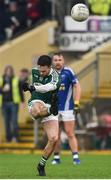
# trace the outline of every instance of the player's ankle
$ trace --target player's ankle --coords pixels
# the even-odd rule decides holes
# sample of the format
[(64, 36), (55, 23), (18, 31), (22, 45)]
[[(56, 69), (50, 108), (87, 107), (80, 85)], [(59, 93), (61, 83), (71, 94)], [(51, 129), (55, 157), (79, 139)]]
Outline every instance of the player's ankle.
[(78, 152), (74, 152), (72, 153), (73, 159), (79, 159), (79, 157)]
[(60, 160), (60, 154), (57, 152), (55, 152), (54, 155), (54, 159), (56, 160)]
[(45, 167), (47, 160), (47, 158), (43, 156), (42, 156), (40, 161), (39, 164), (40, 166), (44, 166)]

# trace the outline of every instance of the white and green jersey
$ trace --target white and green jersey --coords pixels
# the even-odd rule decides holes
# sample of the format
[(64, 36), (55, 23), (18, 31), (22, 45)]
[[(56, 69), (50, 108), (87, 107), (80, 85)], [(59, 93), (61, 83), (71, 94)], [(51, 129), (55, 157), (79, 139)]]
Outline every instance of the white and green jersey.
[(45, 103), (50, 104), (51, 102), (52, 94), (59, 89), (60, 85), (60, 79), (59, 75), (57, 71), (51, 68), (49, 75), (48, 75), (44, 77), (41, 76), (39, 70), (37, 68), (35, 69), (36, 68), (32, 69), (32, 82), (36, 90), (32, 92), (31, 97), (29, 101), (29, 103), (33, 100), (41, 100)]

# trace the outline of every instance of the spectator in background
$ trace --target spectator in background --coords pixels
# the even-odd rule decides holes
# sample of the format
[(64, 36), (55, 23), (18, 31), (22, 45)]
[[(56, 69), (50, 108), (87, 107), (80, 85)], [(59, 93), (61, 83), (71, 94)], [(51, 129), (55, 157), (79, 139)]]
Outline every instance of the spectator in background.
[(30, 73), (28, 69), (24, 68), (20, 70), (19, 78), (22, 83), (29, 81), (29, 79)]
[(4, 27), (5, 29), (5, 24), (4, 20), (5, 16), (4, 18), (5, 10), (5, 6), (3, 1), (1, 0), (0, 1), (0, 43), (2, 43), (6, 38), (5, 30)]
[(24, 104), (24, 98), (22, 90), (21, 83), (18, 78), (14, 75), (14, 71), (12, 66), (9, 65), (5, 67), (4, 73), (2, 77), (0, 77), (0, 106), (2, 107), (3, 115), (5, 123), (6, 135), (6, 141), (9, 142), (11, 141), (18, 142), (18, 115), (19, 105), (21, 102), (23, 106)]
[(38, 19), (39, 21), (41, 17), (41, 11), (40, 0), (27, 0), (27, 12), (28, 22), (28, 26), (30, 26), (36, 23), (37, 23)]
[(7, 14), (11, 22), (11, 24), (9, 25), (13, 26), (13, 34), (16, 34), (20, 32), (24, 29), (26, 28), (26, 23), (27, 19), (26, 12), (24, 7), (22, 8), (21, 9), (18, 5), (18, 1), (17, 3), (16, 0), (11, 0), (13, 1), (10, 1), (8, 10)]
[(50, 19), (51, 17), (51, 4), (50, 0), (0, 0), (0, 44), (2, 44), (5, 40), (10, 39), (15, 36), (16, 38), (16, 35), (20, 35), (22, 33), (27, 30), (27, 27), (30, 27), (38, 22), (39, 20), (44, 19)]
[(107, 15), (110, 15), (111, 13), (111, 0), (104, 0), (98, 1), (92, 0), (88, 0), (89, 5), (90, 13), (94, 15), (105, 15), (103, 16)]
[(22, 6), (26, 6), (26, 0), (18, 0), (19, 5)]
[[(3, 0), (5, 6), (6, 11), (9, 4), (10, 0)], [(2, 0), (1, 0), (1, 1), (2, 1)]]
[(10, 2), (14, 1), (18, 3), (19, 7), (23, 7), (24, 6), (25, 8), (26, 4), (26, 0), (1, 0), (4, 1), (6, 11), (8, 9)]
[(44, 19), (49, 19), (53, 18), (50, 16), (52, 16), (51, 12), (52, 14), (52, 4), (51, 0), (40, 0), (41, 12), (41, 18)]

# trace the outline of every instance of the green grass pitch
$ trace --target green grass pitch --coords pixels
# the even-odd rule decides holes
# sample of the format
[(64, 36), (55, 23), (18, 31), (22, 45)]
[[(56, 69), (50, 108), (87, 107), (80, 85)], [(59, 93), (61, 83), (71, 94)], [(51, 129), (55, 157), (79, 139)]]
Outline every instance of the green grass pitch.
[(49, 160), (47, 164), (46, 169), (47, 176), (45, 177), (39, 177), (36, 172), (36, 166), (41, 156), (39, 155), (27, 155), (5, 154), (0, 154), (0, 179), (7, 179), (5, 178), (12, 179), (38, 179), (42, 178), (55, 179), (82, 179), (80, 178), (87, 179), (102, 179), (106, 179), (111, 178), (111, 155), (96, 155), (86, 154), (80, 155), (81, 163), (81, 165), (73, 165), (71, 155), (62, 155), (62, 163), (59, 165), (51, 165), (51, 159)]

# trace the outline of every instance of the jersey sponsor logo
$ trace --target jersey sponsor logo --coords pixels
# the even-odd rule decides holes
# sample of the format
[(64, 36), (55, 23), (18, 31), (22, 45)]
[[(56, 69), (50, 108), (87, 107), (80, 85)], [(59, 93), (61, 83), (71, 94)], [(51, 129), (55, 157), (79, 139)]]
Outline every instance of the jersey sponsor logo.
[(48, 80), (48, 78), (46, 78), (45, 81), (46, 83)]
[(34, 77), (38, 78), (38, 75), (34, 74)]
[(61, 84), (60, 89), (59, 87), (59, 91), (64, 91), (65, 89), (65, 84)]
[(66, 76), (65, 75), (61, 75), (61, 80), (63, 83), (66, 79)]
[(39, 80), (42, 81), (43, 81), (43, 77), (39, 77)]

